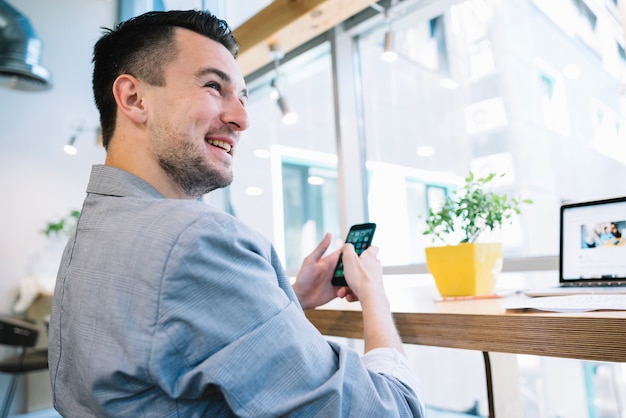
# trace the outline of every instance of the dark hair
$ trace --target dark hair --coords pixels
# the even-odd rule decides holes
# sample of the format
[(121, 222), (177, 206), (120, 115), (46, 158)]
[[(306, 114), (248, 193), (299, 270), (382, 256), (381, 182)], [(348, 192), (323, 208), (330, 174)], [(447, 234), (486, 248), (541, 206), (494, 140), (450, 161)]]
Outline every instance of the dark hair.
[(93, 59), (93, 90), (95, 102), (100, 114), (100, 121), (102, 130), (103, 146), (107, 149), (115, 128), (117, 107), (112, 91), (113, 83), (120, 74), (130, 74), (152, 85), (164, 85), (163, 72), (163, 65), (175, 59), (177, 52), (174, 43), (174, 29), (177, 27), (189, 29), (224, 45), (236, 59), (239, 47), (227, 23), (207, 11), (192, 10), (184, 11), (161, 11), (152, 11), (130, 19), (117, 25), (113, 30), (105, 28), (105, 34), (95, 43)]

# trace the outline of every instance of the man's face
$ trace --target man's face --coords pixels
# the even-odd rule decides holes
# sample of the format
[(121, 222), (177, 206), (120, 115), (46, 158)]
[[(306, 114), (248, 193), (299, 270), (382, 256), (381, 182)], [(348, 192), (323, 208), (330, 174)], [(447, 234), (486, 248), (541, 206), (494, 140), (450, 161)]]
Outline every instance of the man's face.
[(245, 83), (235, 60), (228, 50), (222, 45), (190, 30), (176, 28), (176, 45), (178, 52), (175, 60), (164, 66), (165, 86), (147, 86), (148, 119), (147, 123), (150, 150), (170, 179), (190, 198), (196, 198), (212, 190), (229, 185), (232, 181), (232, 159), (242, 131), (248, 127), (248, 119), (245, 107), (247, 99)]

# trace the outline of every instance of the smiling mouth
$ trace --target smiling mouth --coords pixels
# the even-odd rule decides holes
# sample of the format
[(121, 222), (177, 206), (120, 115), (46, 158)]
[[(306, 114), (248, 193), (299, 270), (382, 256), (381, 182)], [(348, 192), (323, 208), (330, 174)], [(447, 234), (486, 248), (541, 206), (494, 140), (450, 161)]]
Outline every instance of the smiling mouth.
[(226, 142), (218, 140), (209, 139), (207, 142), (210, 145), (215, 146), (222, 149), (227, 153), (230, 153), (232, 149), (232, 146)]

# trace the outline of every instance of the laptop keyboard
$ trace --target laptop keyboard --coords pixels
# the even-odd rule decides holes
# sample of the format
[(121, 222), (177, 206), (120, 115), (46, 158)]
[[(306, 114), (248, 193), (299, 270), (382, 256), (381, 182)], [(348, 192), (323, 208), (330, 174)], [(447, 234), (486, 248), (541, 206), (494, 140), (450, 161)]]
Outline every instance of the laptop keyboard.
[(558, 292), (577, 294), (619, 294), (626, 293), (626, 286), (618, 286), (614, 285), (608, 286), (582, 286), (579, 285), (575, 286), (571, 286), (561, 287)]
[(581, 312), (599, 310), (626, 310), (626, 294), (620, 295), (579, 294), (575, 295), (548, 297), (544, 297), (528, 299), (514, 299), (503, 303), (504, 309), (536, 309), (545, 311), (562, 312)]

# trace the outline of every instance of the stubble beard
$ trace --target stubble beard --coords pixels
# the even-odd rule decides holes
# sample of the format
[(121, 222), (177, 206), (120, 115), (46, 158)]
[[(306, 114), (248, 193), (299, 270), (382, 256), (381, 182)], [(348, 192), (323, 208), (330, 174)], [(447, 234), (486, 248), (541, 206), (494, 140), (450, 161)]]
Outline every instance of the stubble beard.
[(170, 179), (178, 185), (189, 198), (199, 198), (203, 195), (216, 189), (225, 187), (231, 184), (233, 179), (233, 174), (232, 169), (221, 168), (213, 166), (205, 157), (204, 150), (197, 147), (190, 141), (184, 141), (176, 146), (168, 148), (159, 152), (155, 150), (158, 162), (161, 167), (166, 173)]

